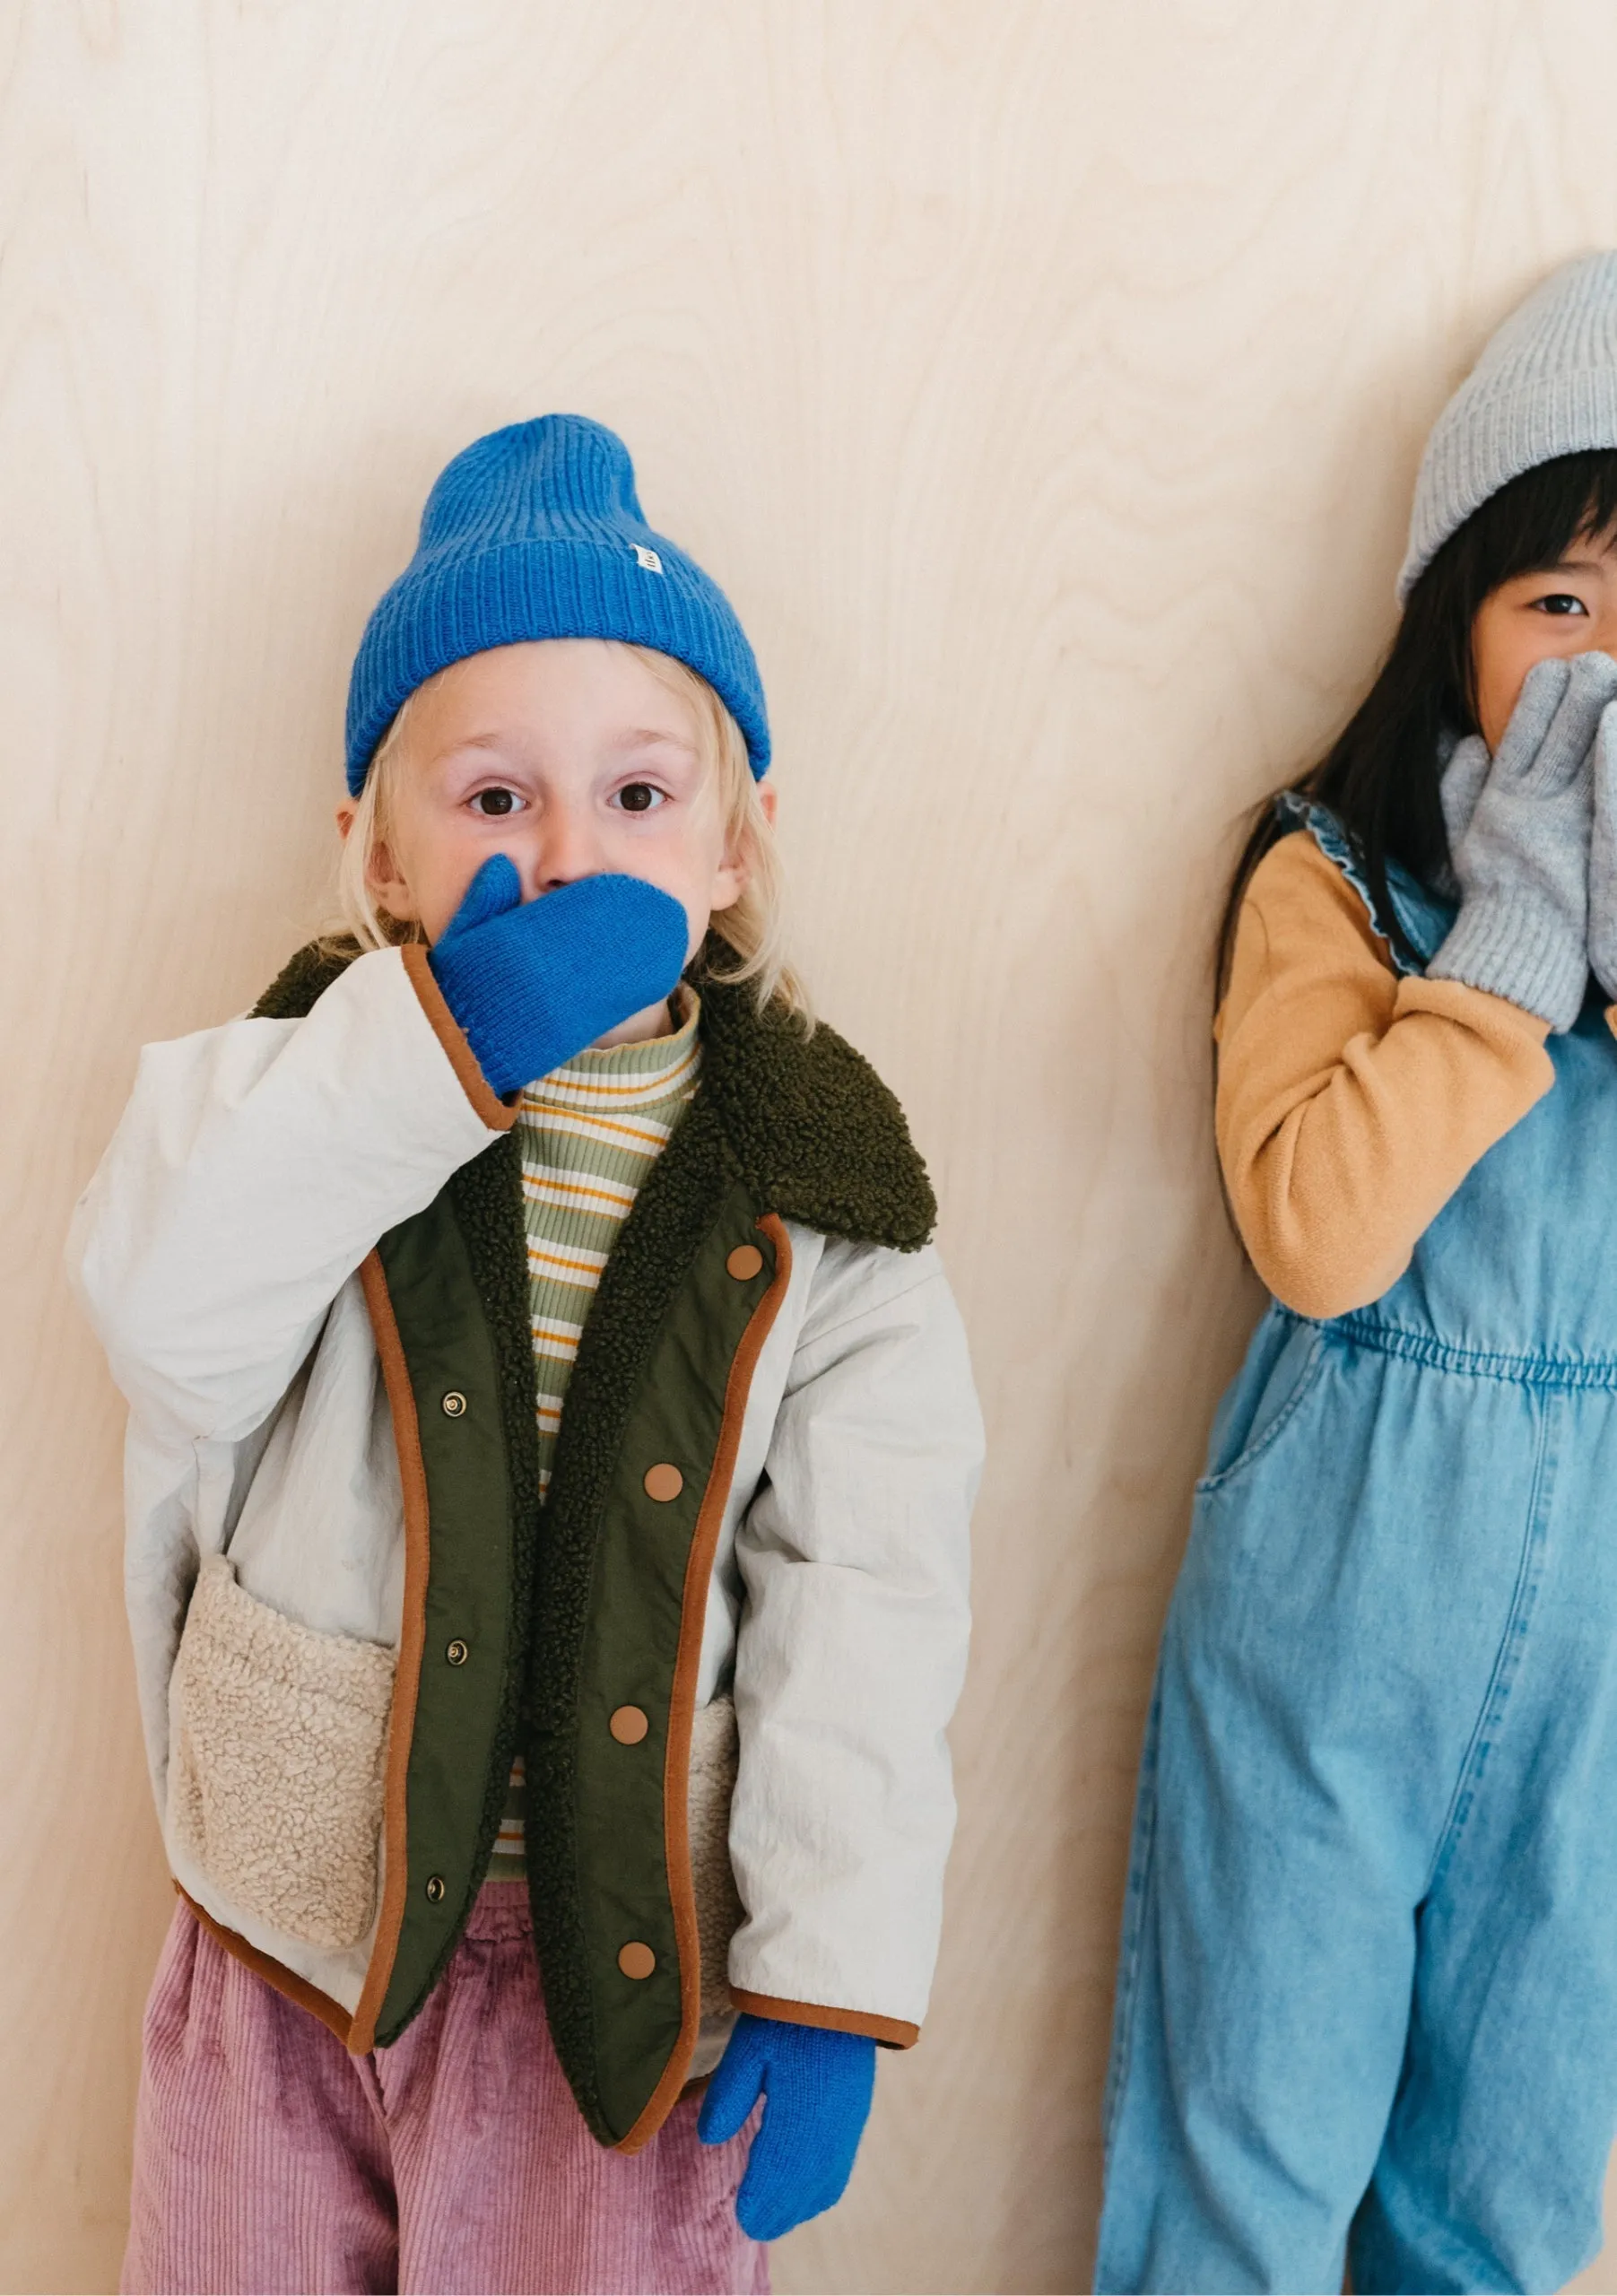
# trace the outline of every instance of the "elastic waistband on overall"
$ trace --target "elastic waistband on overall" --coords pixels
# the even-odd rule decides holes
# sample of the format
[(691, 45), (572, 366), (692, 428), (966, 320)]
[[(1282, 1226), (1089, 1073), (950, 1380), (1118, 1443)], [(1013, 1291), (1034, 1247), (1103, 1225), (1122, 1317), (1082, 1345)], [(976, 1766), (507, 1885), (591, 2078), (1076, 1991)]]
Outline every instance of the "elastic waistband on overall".
[(1417, 1362), (1426, 1368), (1461, 1376), (1542, 1387), (1617, 1390), (1617, 1357), (1585, 1357), (1538, 1352), (1518, 1353), (1475, 1349), (1455, 1344), (1433, 1334), (1378, 1317), (1372, 1311), (1360, 1311), (1326, 1320), (1296, 1318), (1297, 1322), (1310, 1322), (1326, 1335), (1355, 1346)]

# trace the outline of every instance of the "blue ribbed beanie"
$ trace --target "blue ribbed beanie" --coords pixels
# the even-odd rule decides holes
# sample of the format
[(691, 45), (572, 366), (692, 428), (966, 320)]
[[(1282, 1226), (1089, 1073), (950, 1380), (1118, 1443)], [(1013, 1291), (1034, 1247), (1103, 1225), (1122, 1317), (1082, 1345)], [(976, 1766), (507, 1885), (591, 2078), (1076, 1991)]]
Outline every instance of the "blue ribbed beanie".
[(680, 659), (713, 686), (741, 727), (755, 777), (762, 778), (770, 758), (767, 713), (757, 661), (724, 592), (685, 554), (647, 525), (639, 504), (630, 454), (613, 431), (579, 416), (553, 414), (492, 431), (450, 461), (428, 496), (414, 557), (372, 612), (353, 664), (346, 719), (347, 779), (351, 795), (360, 795), (377, 747), (404, 699), (434, 673), (469, 655), (515, 642), (558, 638), (604, 638), (636, 643)]
[(1439, 416), (1425, 449), (1417, 483), (1407, 552), (1396, 583), (1401, 604), (1444, 542), (1494, 492), (1530, 468), (1564, 455), (1617, 446), (1617, 251), (1601, 251), (1559, 265), (1502, 323)]

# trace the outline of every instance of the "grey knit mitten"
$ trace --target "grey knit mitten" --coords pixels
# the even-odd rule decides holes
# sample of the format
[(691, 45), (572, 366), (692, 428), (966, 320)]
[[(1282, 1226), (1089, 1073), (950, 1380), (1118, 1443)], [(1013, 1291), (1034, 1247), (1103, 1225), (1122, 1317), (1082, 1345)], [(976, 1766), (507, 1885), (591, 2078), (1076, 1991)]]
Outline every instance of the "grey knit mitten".
[(1589, 867), (1588, 953), (1591, 968), (1606, 996), (1617, 999), (1617, 702), (1602, 712), (1594, 751), (1594, 811)]
[(1430, 977), (1453, 978), (1507, 998), (1564, 1033), (1578, 1019), (1587, 982), (1590, 850), (1593, 822), (1594, 746), (1603, 711), (1617, 694), (1617, 662), (1601, 652), (1540, 662), (1530, 671), (1496, 753), (1483, 775), (1479, 770), (1474, 736), (1458, 746), (1444, 776), (1443, 793), (1455, 874), (1461, 893), (1461, 914), (1428, 969)]

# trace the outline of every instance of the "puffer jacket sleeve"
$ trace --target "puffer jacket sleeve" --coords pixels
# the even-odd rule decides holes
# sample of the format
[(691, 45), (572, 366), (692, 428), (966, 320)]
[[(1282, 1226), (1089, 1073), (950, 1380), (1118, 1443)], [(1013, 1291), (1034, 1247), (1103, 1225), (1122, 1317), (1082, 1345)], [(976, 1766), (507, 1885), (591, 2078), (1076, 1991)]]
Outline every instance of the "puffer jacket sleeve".
[(731, 1944), (730, 1980), (738, 2005), (761, 2015), (869, 2034), (900, 2046), (914, 2040), (925, 2012), (938, 1943), (943, 1871), (955, 1817), (946, 1730), (963, 1678), (968, 1631), (968, 1523), (983, 1455), (982, 1428), (961, 1326), (937, 1257), (831, 1243), (819, 1268), (758, 1493), (737, 1531), (736, 1556), (745, 1592), (735, 1676), (742, 1756), (731, 1824), (731, 1852), (746, 1918)]
[(484, 1149), (513, 1118), (485, 1086), (417, 951), (361, 955), (300, 1020), (245, 1019), (143, 1049), (132, 1097), (100, 1167), (76, 1208), (68, 1245), (69, 1267), (120, 1386), (132, 1405), (182, 1439), (238, 1442), (258, 1427), (288, 1388), (340, 1289), (384, 1232), (430, 1203), (456, 1169)]

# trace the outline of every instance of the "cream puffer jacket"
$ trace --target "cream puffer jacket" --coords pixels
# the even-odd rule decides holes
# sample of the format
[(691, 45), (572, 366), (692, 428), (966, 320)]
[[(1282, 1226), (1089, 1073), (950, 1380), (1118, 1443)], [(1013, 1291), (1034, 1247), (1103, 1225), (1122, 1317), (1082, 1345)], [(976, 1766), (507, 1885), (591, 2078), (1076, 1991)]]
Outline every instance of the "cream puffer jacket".
[(602, 2141), (638, 2148), (682, 2091), (716, 2010), (700, 1986), (699, 1779), (732, 1696), (740, 1748), (723, 1785), (740, 1922), (727, 1944), (728, 2005), (909, 2042), (926, 2013), (954, 1810), (943, 1731), (961, 1687), (967, 1631), (967, 1527), (982, 1439), (961, 1327), (926, 1231), (932, 1200), (894, 1102), (841, 1039), (759, 1020), (743, 994), (703, 982), (704, 1085), (627, 1222), (582, 1340), (549, 1499), (537, 1506), (520, 1210), (509, 1109), (491, 1096), (417, 950), (334, 960), (303, 952), (254, 1016), (144, 1050), (130, 1106), (75, 1215), (69, 1253), (79, 1287), (128, 1404), (126, 1591), (153, 1787), (176, 1881), (230, 1946), (360, 2048), (396, 2037), (436, 1982), (483, 1875), (512, 1752), (527, 1752), (535, 1918), (552, 2030), (581, 2106)]

